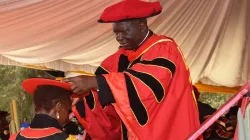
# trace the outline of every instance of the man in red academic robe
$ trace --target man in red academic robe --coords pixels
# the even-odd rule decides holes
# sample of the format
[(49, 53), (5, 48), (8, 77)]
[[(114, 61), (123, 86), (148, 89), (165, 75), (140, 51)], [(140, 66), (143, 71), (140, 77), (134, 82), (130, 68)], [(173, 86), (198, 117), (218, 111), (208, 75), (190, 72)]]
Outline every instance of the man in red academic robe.
[(105, 9), (99, 21), (103, 23), (113, 22), (113, 31), (120, 46), (118, 51), (104, 60), (96, 71), (96, 76), (79, 76), (64, 80), (71, 83), (73, 92), (79, 94), (84, 93), (82, 100), (77, 103), (73, 108), (75, 114), (92, 138), (98, 140), (116, 140), (120, 139), (139, 140), (184, 140), (200, 125), (197, 106), (192, 87), (189, 70), (185, 63), (183, 56), (179, 48), (173, 39), (167, 37), (154, 34), (148, 27), (146, 18), (160, 14), (162, 10), (162, 8), (159, 2), (145, 2), (137, 0), (125, 0), (109, 7)]

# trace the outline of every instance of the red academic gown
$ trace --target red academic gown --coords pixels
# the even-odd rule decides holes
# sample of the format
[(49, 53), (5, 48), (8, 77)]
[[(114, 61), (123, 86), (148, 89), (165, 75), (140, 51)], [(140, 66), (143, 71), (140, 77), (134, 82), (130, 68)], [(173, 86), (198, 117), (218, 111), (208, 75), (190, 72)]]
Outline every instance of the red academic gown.
[[(115, 140), (119, 139), (140, 140), (183, 140), (196, 129), (200, 126), (197, 106), (192, 87), (189, 70), (185, 63), (182, 53), (176, 44), (173, 40), (164, 36), (159, 36), (154, 34), (144, 42), (136, 52), (120, 49), (115, 53), (102, 62), (101, 66), (97, 70), (96, 74), (101, 74), (104, 80), (97, 82), (100, 88), (98, 93), (92, 90), (90, 95), (84, 98), (86, 118), (82, 118), (77, 115), (91, 137), (95, 140)], [(105, 98), (105, 92), (111, 92), (115, 100), (112, 105), (108, 105), (103, 108), (100, 103), (98, 98)], [(74, 112), (77, 114), (77, 109), (73, 108)]]
[(19, 133), (11, 135), (11, 136), (9, 140), (49, 140), (64, 140), (68, 139), (68, 135), (65, 135), (67, 134), (63, 132), (61, 127), (57, 121), (57, 120), (47, 115), (43, 114), (36, 114), (30, 125), (30, 127), (24, 129), (19, 132)]

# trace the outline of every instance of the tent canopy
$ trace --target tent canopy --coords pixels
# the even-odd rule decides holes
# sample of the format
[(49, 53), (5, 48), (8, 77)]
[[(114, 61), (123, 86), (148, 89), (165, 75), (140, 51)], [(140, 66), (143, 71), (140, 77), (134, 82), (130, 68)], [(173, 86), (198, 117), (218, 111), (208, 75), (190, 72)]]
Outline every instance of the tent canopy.
[[(42, 66), (48, 68), (65, 71), (84, 71), (93, 73), (101, 61), (118, 49), (118, 45), (112, 32), (112, 25), (96, 23), (105, 7), (120, 1), (121, 0), (72, 0), (68, 1), (62, 0), (1, 0), (0, 3), (0, 64), (11, 65)], [(250, 67), (249, 63), (250, 59), (250, 18), (246, 17), (250, 15), (250, 0), (159, 0), (163, 6), (163, 12), (159, 16), (148, 19), (149, 26), (155, 33), (165, 35), (174, 38), (183, 52), (190, 69), (192, 78), (194, 83), (200, 81), (206, 84), (215, 85), (230, 86), (228, 87), (243, 85), (245, 82), (250, 80)]]

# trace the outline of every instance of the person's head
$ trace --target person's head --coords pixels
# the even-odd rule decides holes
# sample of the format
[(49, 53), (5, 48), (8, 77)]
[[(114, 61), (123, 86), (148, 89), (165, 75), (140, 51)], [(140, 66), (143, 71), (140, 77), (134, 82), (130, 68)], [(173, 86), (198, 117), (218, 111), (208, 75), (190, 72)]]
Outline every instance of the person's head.
[(113, 23), (113, 32), (115, 33), (116, 39), (120, 44), (120, 48), (123, 48), (127, 50), (136, 50), (139, 46), (139, 45), (143, 40), (146, 36), (149, 30), (147, 24), (147, 20), (145, 19), (139, 19), (135, 20), (130, 20), (117, 22)]
[(103, 12), (98, 21), (100, 23), (113, 23), (113, 30), (116, 36), (117, 41), (121, 44), (120, 48), (123, 48), (127, 50), (136, 50), (139, 46), (139, 45), (143, 40), (146, 36), (149, 30), (147, 24), (147, 18), (155, 16), (161, 13), (162, 9), (160, 2), (148, 2), (140, 0), (124, 0), (117, 3), (106, 8)]
[(35, 106), (36, 113), (39, 113), (46, 114), (56, 119), (62, 127), (68, 120), (69, 116), (69, 111), (71, 108), (71, 103), (70, 96), (72, 92), (68, 90), (56, 86), (46, 85), (41, 85), (43, 86), (38, 86), (35, 91), (33, 97), (33, 99)]

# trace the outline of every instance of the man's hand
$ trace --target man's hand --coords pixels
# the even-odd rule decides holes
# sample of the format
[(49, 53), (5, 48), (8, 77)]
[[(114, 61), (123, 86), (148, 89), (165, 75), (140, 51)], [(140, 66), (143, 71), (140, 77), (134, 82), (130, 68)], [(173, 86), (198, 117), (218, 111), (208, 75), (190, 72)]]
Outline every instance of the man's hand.
[(72, 91), (77, 94), (84, 94), (84, 93), (89, 91), (93, 89), (97, 89), (98, 87), (97, 81), (95, 76), (88, 76), (83, 75), (79, 76), (68, 78), (62, 81), (66, 82), (71, 83), (72, 86), (71, 87)]

